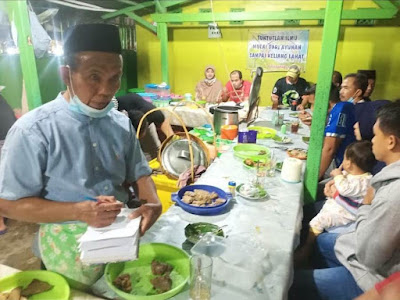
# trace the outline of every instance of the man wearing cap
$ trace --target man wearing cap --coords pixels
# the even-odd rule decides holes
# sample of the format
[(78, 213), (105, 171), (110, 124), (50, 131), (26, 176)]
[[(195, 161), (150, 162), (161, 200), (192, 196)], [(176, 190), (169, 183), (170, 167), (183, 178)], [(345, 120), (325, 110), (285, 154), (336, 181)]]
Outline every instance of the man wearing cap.
[(195, 88), (196, 100), (204, 100), (208, 103), (216, 103), (220, 101), (221, 95), (223, 88), (221, 81), (217, 80), (215, 74), (215, 67), (211, 65), (207, 65), (204, 72), (205, 78), (198, 82)]
[(38, 244), (42, 261), (48, 270), (55, 271), (65, 276), (72, 287), (87, 290), (104, 272), (104, 265), (94, 265), (86, 266), (81, 263), (77, 239), (86, 231), (87, 226), (102, 227), (112, 224), (128, 199), (128, 194), (124, 187), (128, 184), (133, 186), (138, 197), (144, 204), (129, 217), (134, 218), (142, 215), (140, 230), (142, 234), (155, 222), (161, 213), (161, 205), (156, 193), (155, 186), (150, 176), (151, 171), (142, 153), (129, 118), (115, 109), (112, 99), (119, 88), (122, 71), (121, 47), (118, 28), (112, 25), (100, 24), (87, 24), (73, 27), (66, 35), (64, 49), (66, 65), (61, 67), (61, 76), (68, 89), (59, 94), (56, 99), (31, 111), (19, 119), (10, 130), (4, 145), (0, 165), (0, 215), (29, 222), (40, 223)]
[(276, 82), (272, 92), (271, 97), (273, 103), (273, 107), (277, 107), (278, 105), (282, 105), (289, 106), (291, 101), (295, 99), (295, 95), (300, 103), (302, 95), (308, 86), (307, 81), (300, 77), (300, 68), (296, 65), (291, 65), (285, 77), (281, 78)]
[(242, 103), (248, 101), (250, 93), (251, 87), (251, 83), (248, 81), (242, 79), (242, 72), (238, 70), (235, 70), (230, 73), (230, 81), (227, 82), (223, 90), (221, 98), (224, 102), (228, 101), (232, 101), (236, 103)]

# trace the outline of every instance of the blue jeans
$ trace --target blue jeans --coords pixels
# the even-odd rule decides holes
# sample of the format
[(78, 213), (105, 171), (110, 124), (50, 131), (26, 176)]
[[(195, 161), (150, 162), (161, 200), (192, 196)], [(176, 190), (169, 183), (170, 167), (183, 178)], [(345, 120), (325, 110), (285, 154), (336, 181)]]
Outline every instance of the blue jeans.
[(332, 300), (350, 300), (364, 293), (358, 286), (350, 272), (338, 261), (334, 252), (334, 247), (338, 234), (328, 233), (322, 233), (317, 239), (313, 261), (315, 270), (303, 270), (295, 271), (294, 280), (293, 284), (289, 292), (289, 299), (294, 300), (319, 300), (323, 299)]

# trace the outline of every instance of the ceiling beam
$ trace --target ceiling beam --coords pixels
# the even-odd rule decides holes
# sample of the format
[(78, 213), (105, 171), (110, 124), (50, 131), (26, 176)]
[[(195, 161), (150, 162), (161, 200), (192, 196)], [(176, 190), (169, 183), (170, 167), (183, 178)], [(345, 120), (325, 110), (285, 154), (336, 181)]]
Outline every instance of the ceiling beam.
[[(157, 22), (208, 22), (217, 21), (221, 22), (226, 21), (270, 21), (293, 20), (317, 20), (324, 19), (325, 15), (325, 9), (320, 10), (295, 10), (256, 12), (243, 12), (207, 13), (195, 13), (175, 14), (171, 13), (161, 14), (153, 14), (152, 19)], [(385, 9), (365, 8), (367, 9), (343, 10), (342, 16), (342, 20), (371, 19), (389, 19), (394, 17), (399, 9), (395, 8), (383, 8)]]

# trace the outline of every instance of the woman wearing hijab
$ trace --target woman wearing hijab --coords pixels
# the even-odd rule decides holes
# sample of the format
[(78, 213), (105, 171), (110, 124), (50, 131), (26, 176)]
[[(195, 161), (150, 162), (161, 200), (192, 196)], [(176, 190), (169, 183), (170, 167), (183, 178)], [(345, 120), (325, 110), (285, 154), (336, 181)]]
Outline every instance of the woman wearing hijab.
[(219, 102), (219, 101), (223, 87), (222, 83), (216, 79), (215, 74), (215, 67), (211, 65), (207, 65), (205, 69), (205, 79), (198, 82), (195, 89), (196, 95), (196, 100), (204, 100), (208, 103), (215, 103)]
[[(377, 100), (375, 101), (359, 103), (355, 107), (356, 122), (354, 125), (354, 135), (358, 141), (363, 140), (367, 140), (371, 141), (374, 136), (373, 129), (374, 123), (375, 125), (377, 111), (383, 106), (391, 102), (388, 100)], [(373, 176), (380, 171), (386, 165), (382, 162), (378, 161), (372, 171)]]

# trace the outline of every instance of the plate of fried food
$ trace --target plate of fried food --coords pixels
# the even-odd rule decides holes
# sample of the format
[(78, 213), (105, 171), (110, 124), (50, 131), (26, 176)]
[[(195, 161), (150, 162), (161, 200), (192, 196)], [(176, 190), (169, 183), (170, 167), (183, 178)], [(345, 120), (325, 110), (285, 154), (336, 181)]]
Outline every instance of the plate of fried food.
[(216, 187), (208, 185), (191, 185), (185, 187), (181, 189), (176, 193), (172, 193), (171, 197), (181, 208), (190, 213), (200, 215), (214, 215), (222, 213), (228, 204), (231, 196), (222, 190)]
[(31, 300), (51, 300), (55, 299), (64, 300), (69, 300), (70, 289), (66, 280), (59, 274), (49, 271), (40, 270), (38, 271), (27, 271), (19, 272), (7, 277), (0, 279), (0, 299)]
[(296, 158), (302, 160), (306, 160), (307, 158), (307, 150), (299, 148), (293, 148), (295, 149), (291, 149), (287, 150), (287, 154), (291, 157)]
[(139, 253), (139, 258), (134, 261), (107, 264), (105, 271), (105, 276), (108, 286), (123, 299), (134, 300), (161, 300), (170, 298), (180, 292), (189, 279), (190, 271), (190, 264), (188, 255), (182, 250), (168, 244), (156, 243), (140, 244)]

